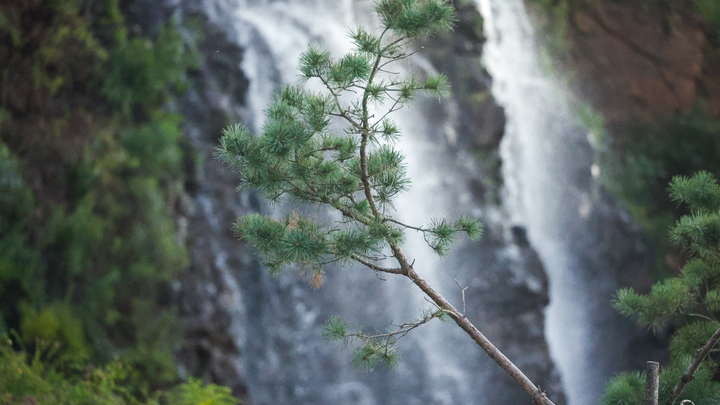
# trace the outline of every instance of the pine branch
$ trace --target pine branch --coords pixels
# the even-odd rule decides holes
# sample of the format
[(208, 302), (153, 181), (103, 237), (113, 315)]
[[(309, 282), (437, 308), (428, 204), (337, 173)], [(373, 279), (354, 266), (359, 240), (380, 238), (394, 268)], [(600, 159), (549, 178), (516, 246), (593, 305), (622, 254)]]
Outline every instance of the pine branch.
[(425, 314), (421, 319), (415, 322), (405, 323), (400, 325), (396, 325), (394, 330), (384, 333), (380, 333), (373, 335), (368, 335), (358, 332), (349, 333), (345, 336), (366, 340), (385, 340), (384, 346), (392, 346), (403, 337), (407, 335), (411, 331), (429, 322), (433, 319), (442, 317), (445, 312), (442, 310), (437, 310), (437, 311)]
[(693, 313), (688, 313), (687, 315), (692, 317), (696, 317), (709, 321), (713, 322), (717, 322), (717, 319), (714, 319), (710, 317), (701, 314)]
[(375, 127), (383, 122), (390, 114), (400, 110), (402, 107), (402, 105), (398, 106), (400, 103), (399, 99), (393, 99), (392, 97), (388, 97), (394, 101), (394, 103), (388, 111), (370, 127), (375, 131)]
[(363, 258), (358, 255), (352, 255), (352, 258), (360, 263), (373, 270), (377, 272), (380, 272), (394, 274), (404, 274), (401, 268), (387, 268), (379, 266)]
[(666, 402), (667, 405), (672, 405), (682, 393), (687, 384), (695, 378), (695, 373), (707, 356), (710, 351), (715, 347), (720, 339), (720, 327), (707, 342), (707, 343), (698, 350), (692, 362), (673, 389), (672, 393)]
[(367, 148), (369, 136), (368, 111), (367, 103), (369, 94), (367, 90), (371, 85), (374, 78), (377, 73), (379, 64), (382, 58), (382, 54), (378, 54), (375, 61), (372, 71), (368, 80), (362, 100), (362, 129), (361, 134), (360, 157), (361, 179), (362, 183), (363, 183), (365, 196), (376, 219), (380, 219), (380, 214), (373, 198), (369, 181), (367, 165)]
[(322, 201), (327, 203), (339, 211), (345, 216), (352, 219), (357, 221), (362, 224), (368, 226), (372, 223), (372, 220), (368, 218), (364, 218), (356, 214), (346, 207), (339, 204), (339, 203), (327, 201)]
[(405, 224), (399, 221), (395, 220), (391, 218), (385, 218), (384, 220), (386, 221), (395, 223), (404, 227), (408, 229), (410, 229), (425, 233), (425, 232), (429, 231), (426, 229)]
[(421, 48), (412, 52), (411, 53), (398, 55), (390, 60), (380, 65), (379, 64), (378, 70), (381, 70), (386, 66), (391, 63), (405, 59), (406, 59), (420, 52), (423, 48), (421, 46)]
[(327, 80), (322, 77), (318, 77), (332, 95), (337, 106), (339, 113), (331, 113), (331, 115), (336, 115), (343, 118), (349, 122), (353, 127), (359, 130), (361, 129), (361, 125), (351, 118), (347, 111), (343, 109), (341, 104), (339, 100), (339, 96), (334, 90)]

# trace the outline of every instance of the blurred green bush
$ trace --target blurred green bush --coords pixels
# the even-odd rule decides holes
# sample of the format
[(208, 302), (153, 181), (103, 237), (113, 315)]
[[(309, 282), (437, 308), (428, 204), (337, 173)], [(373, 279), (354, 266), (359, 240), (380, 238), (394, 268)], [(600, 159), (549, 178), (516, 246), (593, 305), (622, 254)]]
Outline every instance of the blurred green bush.
[(708, 113), (701, 103), (687, 113), (668, 118), (665, 122), (639, 124), (630, 131), (630, 135), (616, 142), (605, 155), (604, 160), (606, 170), (605, 183), (609, 190), (622, 199), (633, 217), (644, 230), (656, 252), (664, 253), (655, 255), (657, 259), (656, 268), (658, 278), (675, 273), (682, 264), (682, 252), (671, 244), (667, 236), (667, 230), (683, 215), (690, 213), (680, 208), (667, 196), (667, 185), (674, 176), (681, 175), (688, 176), (700, 170), (708, 171), (716, 176), (720, 176), (720, 121)]
[(59, 373), (42, 362), (40, 358), (55, 350), (57, 346), (44, 347), (32, 358), (28, 358), (27, 353), (14, 351), (11, 347), (12, 343), (5, 334), (0, 343), (0, 403), (10, 405), (59, 405), (94, 404), (113, 405), (157, 405), (162, 404), (185, 405), (235, 405), (240, 402), (232, 396), (229, 388), (217, 386), (212, 384), (206, 385), (194, 378), (167, 391), (157, 391), (142, 399), (136, 398), (128, 387), (126, 382), (132, 370), (119, 360), (114, 360), (101, 367), (86, 366), (71, 376)]
[[(110, 364), (94, 371), (109, 374), (116, 358), (123, 365), (122, 382), (132, 398), (150, 399), (154, 390), (175, 384), (178, 379), (172, 352), (180, 335), (172, 300), (172, 280), (188, 266), (188, 251), (176, 231), (175, 219), (182, 209), (186, 162), (193, 161), (181, 131), (182, 117), (167, 110), (168, 101), (190, 85), (186, 74), (200, 62), (196, 52), (171, 22), (146, 36), (127, 30), (118, 0), (13, 0), (0, 3), (0, 334), (16, 333), (15, 354), (4, 345), (0, 384), (12, 384), (6, 361), (26, 364), (24, 351), (35, 358), (16, 382), (38, 390), (31, 394), (41, 403), (84, 403), (57, 396), (57, 401), (40, 399), (45, 392), (62, 394), (62, 376), (69, 377), (78, 364)], [(111, 384), (113, 376), (95, 381), (94, 377), (67, 389), (67, 396), (88, 384)], [(26, 391), (7, 388), (17, 398)], [(53, 351), (40, 349), (49, 344)]]

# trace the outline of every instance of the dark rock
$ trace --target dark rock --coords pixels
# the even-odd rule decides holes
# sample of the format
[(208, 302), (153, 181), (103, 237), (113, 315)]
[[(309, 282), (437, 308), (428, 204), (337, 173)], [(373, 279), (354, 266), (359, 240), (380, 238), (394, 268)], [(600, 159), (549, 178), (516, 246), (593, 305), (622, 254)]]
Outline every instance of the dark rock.
[(452, 97), (458, 104), (459, 111), (457, 132), (462, 135), (458, 141), (460, 146), (468, 149), (477, 148), (496, 151), (504, 133), (505, 118), (503, 109), (496, 104), (490, 92), (492, 79), (482, 66), (480, 60), (484, 40), (482, 19), (475, 5), (463, 0), (454, 0), (458, 18), (456, 28), (451, 32), (431, 37), (419, 42), (418, 46), (422, 47), (421, 53), (427, 57), (438, 71), (449, 77), (452, 88)]

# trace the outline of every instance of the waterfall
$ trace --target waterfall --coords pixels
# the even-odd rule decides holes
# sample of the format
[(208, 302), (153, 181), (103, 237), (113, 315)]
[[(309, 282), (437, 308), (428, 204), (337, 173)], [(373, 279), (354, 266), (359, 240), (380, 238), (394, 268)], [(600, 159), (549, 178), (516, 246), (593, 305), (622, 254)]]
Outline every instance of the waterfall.
[[(349, 353), (321, 339), (321, 325), (330, 315), (341, 315), (352, 325), (365, 325), (367, 330), (417, 319), (421, 309), (430, 307), (418, 290), (402, 278), (390, 277), (382, 282), (369, 270), (358, 267), (328, 270), (324, 286), (317, 292), (289, 271), (274, 280), (259, 266), (245, 266), (250, 259), (222, 260), (221, 278), (233, 277), (231, 289), (240, 300), (242, 314), (230, 315), (250, 398), (254, 404), (474, 404), (519, 403), (527, 400), (526, 394), (455, 325), (436, 322), (426, 325), (400, 341), (401, 363), (397, 370), (368, 373), (351, 366)], [(467, 287), (466, 315), (535, 381), (554, 395), (561, 396), (556, 374), (548, 353), (543, 331), (543, 308), (547, 299), (545, 276), (536, 254), (511, 226), (504, 209), (484, 202), (472, 191), (482, 174), (475, 157), (459, 146), (459, 139), (473, 136), (457, 132), (459, 111), (456, 101), (422, 98), (394, 116), (404, 135), (398, 146), (406, 155), (412, 190), (396, 200), (397, 218), (412, 225), (423, 225), (432, 217), (456, 218), (464, 214), (479, 217), (487, 228), (483, 241), (458, 243), (450, 258), (440, 259), (431, 252), (420, 235), (408, 233), (405, 247), (418, 272), (460, 309), (464, 306), (457, 283)], [(372, 1), (294, 0), (204, 1), (205, 13), (245, 50), (240, 68), (250, 82), (246, 105), (239, 109), (243, 123), (257, 133), (263, 125), (263, 110), (282, 84), (298, 84), (297, 60), (310, 43), (318, 43), (337, 57), (350, 49), (347, 27), (376, 25), (371, 12)], [(431, 62), (419, 54), (395, 67), (425, 75), (435, 70)], [(232, 212), (247, 212), (249, 196), (242, 196), (243, 208), (229, 207)], [(263, 212), (276, 214), (285, 207), (262, 207)], [(224, 207), (207, 203), (208, 216)]]
[[(597, 403), (608, 378), (625, 364), (619, 358), (625, 354), (629, 339), (610, 306), (611, 297), (617, 287), (614, 276), (617, 259), (613, 261), (606, 242), (599, 239), (604, 227), (611, 226), (602, 219), (609, 209), (600, 194), (594, 178), (598, 170), (594, 163), (594, 153), (590, 143), (591, 136), (574, 118), (566, 96), (557, 80), (542, 67), (539, 61), (536, 34), (522, 0), (478, 0), (485, 22), (487, 41), (484, 51), (484, 61), (494, 81), (492, 89), (494, 95), (505, 109), (508, 120), (501, 150), (506, 191), (505, 205), (511, 213), (513, 221), (527, 227), (529, 240), (539, 253), (548, 274), (551, 300), (546, 312), (546, 333), (552, 357), (558, 366), (570, 405), (583, 405)], [(616, 249), (623, 242), (617, 239), (610, 248)]]

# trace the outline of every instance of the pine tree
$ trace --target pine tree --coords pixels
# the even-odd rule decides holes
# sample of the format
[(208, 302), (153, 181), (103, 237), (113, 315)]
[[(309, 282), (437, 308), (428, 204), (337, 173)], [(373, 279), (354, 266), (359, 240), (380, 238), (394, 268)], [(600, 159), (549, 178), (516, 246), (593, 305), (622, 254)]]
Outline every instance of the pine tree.
[[(447, 78), (442, 75), (419, 78), (415, 76), (403, 77), (386, 69), (388, 65), (410, 57), (409, 44), (415, 39), (451, 29), (456, 15), (446, 0), (378, 0), (374, 7), (382, 27), (377, 31), (360, 27), (350, 32), (356, 50), (337, 59), (317, 46), (311, 46), (301, 56), (299, 69), (303, 82), (312, 80), (322, 84), (324, 92), (311, 92), (300, 86), (284, 86), (266, 111), (267, 119), (258, 137), (239, 124), (224, 130), (218, 157), (241, 176), (241, 188), (251, 189), (272, 202), (289, 201), (323, 207), (340, 212), (344, 220), (340, 224), (291, 212), (279, 220), (260, 213), (238, 218), (235, 228), (238, 235), (255, 246), (273, 276), (290, 267), (297, 267), (318, 288), (328, 265), (345, 265), (356, 261), (375, 272), (407, 277), (425, 293), (434, 306), (415, 321), (393, 327), (386, 333), (367, 335), (359, 331), (349, 331), (346, 322), (334, 316), (324, 324), (324, 336), (350, 343), (359, 343), (352, 356), (358, 364), (370, 368), (381, 362), (391, 366), (398, 362), (395, 347), (398, 340), (417, 327), (434, 319), (451, 319), (461, 328), (524, 389), (537, 405), (554, 404), (458, 310), (454, 307), (419, 275), (414, 266), (423, 267), (409, 261), (402, 247), (405, 229), (422, 232), (429, 246), (439, 255), (446, 255), (452, 242), (460, 232), (475, 240), (481, 236), (481, 225), (468, 216), (456, 220), (436, 219), (423, 226), (411, 226), (392, 219), (393, 199), (410, 187), (402, 154), (393, 144), (401, 132), (390, 115), (403, 107), (421, 90), (440, 97), (448, 92)], [(346, 127), (343, 134), (334, 134), (330, 128), (339, 123)], [(380, 115), (373, 109), (384, 109)]]
[[(618, 292), (614, 306), (623, 314), (635, 318), (640, 325), (660, 328), (669, 322), (682, 323), (670, 342), (671, 362), (660, 373), (660, 403), (671, 405), (677, 401), (689, 401), (696, 405), (720, 403), (720, 384), (713, 378), (718, 370), (717, 356), (710, 355), (720, 339), (720, 252), (720, 188), (714, 176), (706, 172), (700, 172), (690, 178), (679, 176), (674, 178), (670, 185), (671, 196), (674, 201), (687, 204), (692, 213), (681, 218), (671, 230), (670, 235), (671, 241), (681, 247), (692, 257), (684, 266), (680, 275), (655, 283), (648, 294), (640, 295), (631, 289), (623, 289)], [(604, 405), (616, 404), (639, 405), (644, 403), (644, 376), (637, 372), (620, 374), (608, 383), (603, 401)]]

